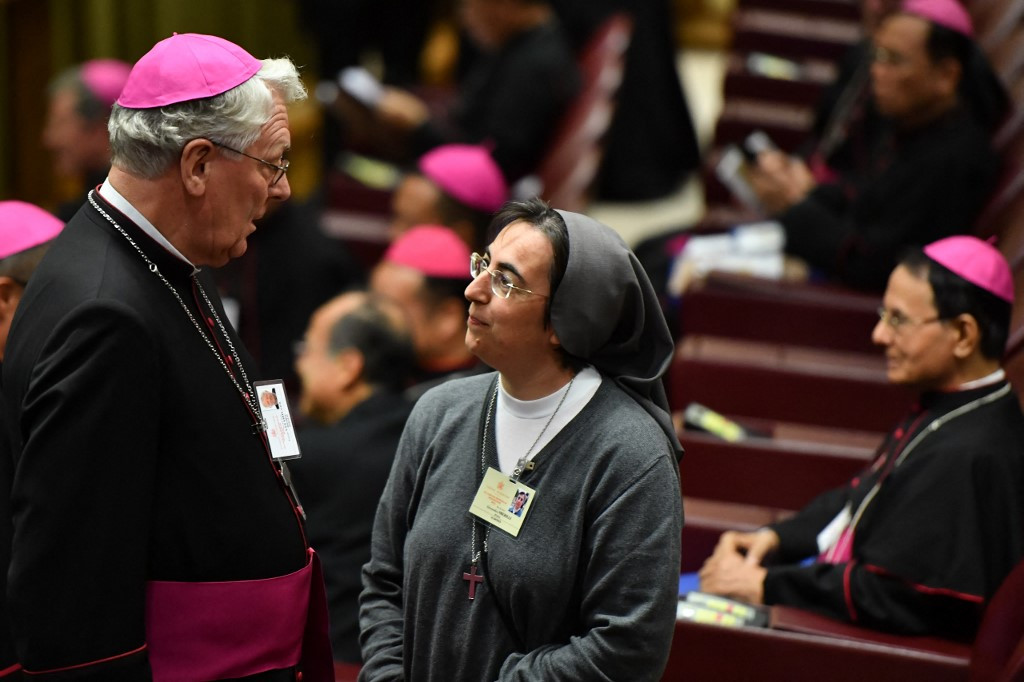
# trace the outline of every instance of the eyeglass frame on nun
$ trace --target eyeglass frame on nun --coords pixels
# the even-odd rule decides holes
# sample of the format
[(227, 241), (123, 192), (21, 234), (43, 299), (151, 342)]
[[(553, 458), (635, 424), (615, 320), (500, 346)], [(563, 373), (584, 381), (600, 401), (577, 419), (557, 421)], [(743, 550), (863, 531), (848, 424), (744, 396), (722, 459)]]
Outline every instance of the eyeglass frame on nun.
[(472, 253), (470, 257), (470, 275), (475, 280), (482, 274), (486, 272), (490, 277), (490, 287), (493, 295), (508, 300), (513, 290), (526, 294), (540, 296), (544, 298), (549, 298), (549, 296), (514, 285), (506, 274), (498, 270), (490, 270), (486, 266), (490, 264), (489, 259), (486, 255), (483, 256), (477, 253)]

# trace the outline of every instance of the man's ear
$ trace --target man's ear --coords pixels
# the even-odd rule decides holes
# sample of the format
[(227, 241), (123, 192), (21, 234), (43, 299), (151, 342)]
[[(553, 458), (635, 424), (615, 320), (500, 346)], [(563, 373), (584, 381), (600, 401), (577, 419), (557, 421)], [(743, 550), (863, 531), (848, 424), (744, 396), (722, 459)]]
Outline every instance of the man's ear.
[(198, 138), (187, 143), (182, 151), (179, 166), (183, 187), (190, 196), (201, 196), (205, 194), (210, 174), (210, 162), (215, 149), (212, 142), (202, 138)]
[(21, 284), (9, 276), (0, 276), (0, 323), (8, 321), (12, 318), (19, 303), (24, 290)]
[(361, 352), (354, 348), (350, 348), (339, 351), (332, 360), (336, 374), (336, 382), (339, 387), (347, 389), (356, 383), (361, 380), (365, 364), (364, 358)]
[(968, 358), (978, 350), (981, 340), (981, 333), (979, 325), (973, 315), (963, 313), (950, 320), (958, 335), (953, 350), (955, 358), (962, 360)]
[(549, 337), (549, 341), (554, 349), (561, 348), (561, 343), (556, 332), (554, 330), (552, 325), (551, 329), (551, 333)]
[(935, 64), (934, 68), (937, 78), (936, 87), (943, 96), (950, 97), (956, 97), (960, 82), (963, 76), (963, 68), (959, 61), (951, 57), (946, 57)]

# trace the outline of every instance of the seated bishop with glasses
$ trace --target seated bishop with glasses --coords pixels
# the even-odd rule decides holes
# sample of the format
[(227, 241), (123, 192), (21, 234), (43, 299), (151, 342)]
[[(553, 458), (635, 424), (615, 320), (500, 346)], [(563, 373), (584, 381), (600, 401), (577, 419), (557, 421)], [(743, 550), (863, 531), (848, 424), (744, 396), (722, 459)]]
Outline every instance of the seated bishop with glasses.
[(750, 533), (727, 531), (700, 572), (701, 590), (757, 603), (797, 606), (874, 629), (968, 640), (976, 633), (985, 604), (1024, 553), (1024, 421), (1018, 400), (1000, 365), (1007, 339), (1014, 292), (1011, 271), (1004, 257), (991, 245), (968, 235), (942, 239), (906, 256), (891, 274), (871, 339), (885, 351), (888, 381), (921, 390), (919, 402), (888, 434), (871, 463), (844, 486), (821, 494), (793, 517)]

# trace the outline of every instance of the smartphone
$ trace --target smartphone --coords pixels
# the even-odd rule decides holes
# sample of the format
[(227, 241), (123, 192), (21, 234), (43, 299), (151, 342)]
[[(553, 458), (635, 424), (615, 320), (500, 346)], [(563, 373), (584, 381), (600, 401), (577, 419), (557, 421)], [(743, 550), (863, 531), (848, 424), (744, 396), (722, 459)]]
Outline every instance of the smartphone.
[(776, 150), (777, 147), (768, 135), (760, 129), (751, 133), (740, 143), (739, 147), (745, 158), (749, 161), (754, 162), (762, 152)]

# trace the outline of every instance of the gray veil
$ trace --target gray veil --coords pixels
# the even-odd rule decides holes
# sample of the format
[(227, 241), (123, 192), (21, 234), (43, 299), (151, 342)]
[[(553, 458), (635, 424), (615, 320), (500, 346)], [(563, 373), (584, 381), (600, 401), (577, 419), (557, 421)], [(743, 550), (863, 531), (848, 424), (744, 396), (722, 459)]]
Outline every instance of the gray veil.
[(679, 459), (682, 449), (671, 420), (666, 394), (661, 379), (672, 361), (674, 344), (654, 289), (640, 263), (618, 234), (598, 221), (584, 215), (558, 210), (568, 229), (569, 252), (566, 270), (551, 303), (551, 318), (553, 327), (565, 351), (590, 363), (604, 375), (612, 379), (656, 420), (666, 434)]

